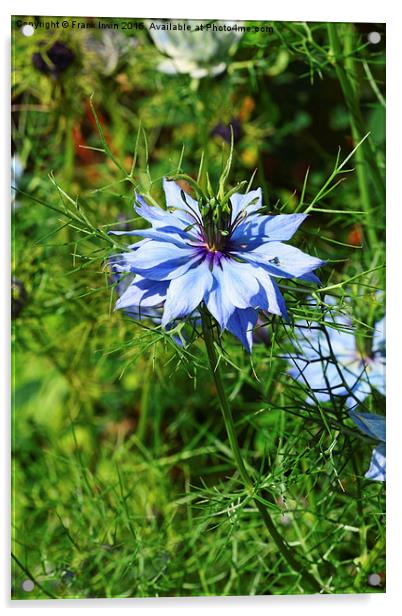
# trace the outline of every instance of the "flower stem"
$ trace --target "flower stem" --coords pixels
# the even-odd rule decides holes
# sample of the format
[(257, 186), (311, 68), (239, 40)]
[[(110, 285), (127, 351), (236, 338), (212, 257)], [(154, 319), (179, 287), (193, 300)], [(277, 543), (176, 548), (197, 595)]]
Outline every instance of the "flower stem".
[(214, 344), (214, 338), (212, 326), (212, 319), (205, 309), (202, 309), (202, 324), (203, 336), (208, 356), (211, 371), (218, 394), (221, 409), (230, 445), (236, 464), (237, 469), (244, 485), (247, 491), (252, 497), (260, 513), (266, 527), (270, 535), (283, 557), (292, 569), (298, 573), (307, 586), (315, 592), (321, 592), (321, 585), (308, 571), (304, 569), (295, 556), (293, 551), (284, 540), (278, 531), (273, 521), (265, 504), (261, 502), (263, 497), (259, 494), (249, 473), (244, 462), (237, 438), (232, 413), (224, 388), (220, 368), (218, 364)]

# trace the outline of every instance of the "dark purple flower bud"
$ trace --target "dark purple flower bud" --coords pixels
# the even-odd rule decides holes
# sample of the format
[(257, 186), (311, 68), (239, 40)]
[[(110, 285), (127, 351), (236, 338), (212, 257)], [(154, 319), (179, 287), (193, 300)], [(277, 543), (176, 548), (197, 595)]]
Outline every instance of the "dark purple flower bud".
[[(34, 67), (39, 71), (45, 74), (57, 76), (66, 70), (75, 59), (75, 55), (72, 50), (67, 47), (64, 43), (58, 41), (46, 52), (37, 52), (32, 55), (32, 62)], [(43, 58), (46, 53), (47, 59)]]
[(241, 123), (239, 118), (232, 118), (228, 124), (220, 122), (214, 127), (210, 134), (214, 137), (218, 136), (222, 138), (229, 143), (231, 142), (231, 126), (233, 131), (234, 143), (238, 142), (242, 136), (242, 130)]

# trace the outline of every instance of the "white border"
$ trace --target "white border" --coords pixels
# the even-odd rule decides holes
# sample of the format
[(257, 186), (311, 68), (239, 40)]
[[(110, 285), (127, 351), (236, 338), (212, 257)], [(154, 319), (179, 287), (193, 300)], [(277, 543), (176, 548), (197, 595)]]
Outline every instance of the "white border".
[[(65, 5), (47, 1), (7, 1), (2, 5), (0, 25), (2, 31), (3, 69), (3, 94), (0, 98), (4, 157), (5, 163), (1, 168), (3, 191), (3, 219), (0, 227), (2, 256), (0, 269), (2, 297), (1, 339), (3, 343), (3, 357), (7, 358), (9, 351), (9, 152), (9, 75), (10, 15), (15, 14), (104, 16), (245, 19), (265, 20), (387, 22), (387, 96), (388, 100), (387, 125), (387, 191), (388, 293), (387, 320), (388, 338), (387, 380), (388, 474), (387, 549), (388, 553), (387, 594), (317, 596), (174, 599), (78, 600), (9, 602), (9, 559), (3, 550), (0, 573), (3, 606), (19, 614), (24, 609), (49, 609), (86, 610), (90, 613), (100, 609), (126, 608), (148, 614), (189, 609), (195, 613), (226, 610), (235, 614), (251, 608), (255, 616), (269, 612), (283, 616), (296, 613), (300, 616), (327, 613), (378, 615), (379, 610), (389, 611), (400, 605), (399, 590), (402, 580), (401, 556), (402, 552), (401, 531), (402, 500), (398, 462), (401, 454), (401, 424), (402, 412), (398, 387), (402, 344), (400, 310), (402, 300), (399, 296), (401, 255), (398, 249), (401, 244), (401, 163), (402, 125), (400, 113), (402, 95), (401, 72), (401, 11), (392, 0), (384, 0), (370, 4), (366, 1), (337, 0), (333, 3), (312, 0), (271, 2), (252, 0), (236, 5), (231, 1), (204, 0), (198, 3), (181, 0), (134, 2), (115, 0), (111, 3), (103, 5), (93, 0), (71, 0)], [(9, 370), (3, 370), (0, 390), (3, 402), (0, 406), (3, 416), (2, 478), (3, 510), (1, 536), (5, 546), (9, 545), (8, 535), (9, 521)]]
[(204, 18), (225, 19), (271, 20), (284, 21), (348, 21), (380, 23), (395, 14), (396, 10), (388, 0), (370, 5), (364, 0), (338, 0), (332, 4), (309, 0), (303, 1), (261, 2), (254, 0), (236, 4), (228, 0), (204, 0), (193, 4), (187, 0), (172, 0), (168, 2), (160, 0), (150, 0), (139, 2), (116, 0), (109, 4), (102, 5), (94, 0), (71, 0), (62, 8), (63, 4), (56, 5), (48, 0), (39, 0), (35, 2), (23, 0), (8, 3), (11, 14), (31, 14), (54, 15), (131, 17), (168, 17), (179, 18), (186, 17), (196, 19)]

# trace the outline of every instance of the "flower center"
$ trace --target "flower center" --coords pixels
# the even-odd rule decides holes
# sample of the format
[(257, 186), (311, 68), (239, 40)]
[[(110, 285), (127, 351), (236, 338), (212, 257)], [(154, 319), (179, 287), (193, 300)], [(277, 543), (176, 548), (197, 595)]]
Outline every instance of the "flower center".
[(217, 197), (213, 197), (205, 204), (201, 206), (202, 224), (202, 231), (206, 247), (209, 253), (215, 254), (227, 252), (229, 247), (231, 234), (233, 230), (231, 223), (231, 207), (229, 203), (222, 204)]

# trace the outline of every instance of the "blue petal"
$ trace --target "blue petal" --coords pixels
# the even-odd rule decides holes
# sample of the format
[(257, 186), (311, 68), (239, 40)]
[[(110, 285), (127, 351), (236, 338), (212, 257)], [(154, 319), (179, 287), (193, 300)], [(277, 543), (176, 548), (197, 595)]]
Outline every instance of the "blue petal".
[(227, 322), (233, 312), (234, 312), (235, 308), (223, 291), (219, 276), (219, 271), (215, 267), (212, 273), (213, 277), (213, 283), (211, 289), (206, 293), (205, 300), (208, 310), (218, 322), (222, 331), (226, 328)]
[(160, 325), (162, 316), (162, 307), (151, 307), (147, 308), (142, 306), (130, 306), (124, 309), (124, 313), (131, 318), (140, 321), (146, 319), (150, 319), (155, 325)]
[(121, 273), (127, 273), (131, 271), (130, 266), (130, 261), (134, 252), (147, 243), (151, 240), (144, 239), (128, 247), (130, 251), (110, 256), (110, 261), (112, 268), (113, 275), (119, 278)]
[(240, 340), (248, 352), (251, 353), (253, 338), (253, 327), (255, 326), (257, 319), (257, 311), (251, 308), (241, 309), (236, 308), (228, 320), (227, 325), (227, 329)]
[(347, 396), (345, 400), (345, 404), (346, 408), (351, 410), (355, 408), (365, 401), (366, 397), (371, 394), (371, 390), (367, 389), (367, 384), (365, 387), (361, 386), (352, 388), (353, 395), (349, 395), (349, 392), (345, 392)]
[(321, 283), (320, 279), (313, 273), (309, 273), (298, 277), (300, 278), (298, 279), (302, 280), (320, 285)]
[(139, 275), (135, 279), (116, 302), (116, 309), (121, 309), (131, 307), (155, 307), (165, 300), (167, 290), (169, 285), (169, 281), (163, 281), (163, 282), (141, 278)]
[(372, 347), (373, 353), (377, 353), (385, 356), (385, 335), (386, 317), (384, 316), (380, 321), (376, 323), (373, 338), (373, 345)]
[(300, 226), (308, 216), (307, 214), (298, 213), (296, 214), (284, 214), (273, 216), (264, 216), (263, 219), (268, 219), (261, 222), (259, 229), (259, 233), (262, 233), (267, 236), (272, 241), (276, 240), (281, 242), (291, 239)]
[[(201, 215), (197, 201), (192, 198), (191, 196), (184, 192), (176, 182), (167, 180), (167, 178), (163, 178), (163, 184), (166, 200), (166, 205), (180, 210), (183, 210), (192, 218), (196, 217), (201, 220)], [(182, 194), (184, 194), (184, 200)]]
[(259, 290), (257, 294), (251, 298), (250, 304), (254, 307), (262, 309), (274, 314), (282, 316), (288, 321), (288, 315), (284, 299), (276, 283), (265, 270), (259, 267), (255, 267), (255, 275), (259, 283)]
[[(384, 361), (382, 357), (378, 357), (373, 360), (367, 361), (363, 360), (356, 350), (355, 337), (351, 331), (329, 327), (328, 334), (333, 353), (337, 361), (336, 372), (334, 372), (335, 364), (328, 362), (333, 366), (328, 368), (326, 376), (333, 394), (346, 397), (345, 404), (350, 409), (355, 407), (372, 393), (372, 388), (377, 388), (382, 394), (384, 390)], [(324, 380), (324, 368), (330, 355), (328, 341), (322, 330), (316, 327), (310, 327), (306, 321), (297, 322), (298, 327), (295, 331), (295, 340), (299, 355), (310, 361), (318, 360), (316, 365), (321, 367), (321, 376), (319, 367), (313, 369), (307, 368), (303, 375), (310, 378), (310, 372), (314, 378), (315, 382), (308, 378), (311, 386), (316, 389), (319, 377)], [(344, 327), (351, 327), (350, 317), (338, 316), (334, 320), (335, 324)], [(297, 372), (293, 367), (291, 371), (292, 375), (297, 377)], [(331, 303), (326, 296), (325, 301)], [(345, 386), (341, 383), (343, 378)]]
[[(285, 321), (289, 321), (289, 318), (285, 302), (281, 292), (276, 282), (271, 279), (271, 280), (275, 294), (276, 304), (281, 314)], [(269, 304), (268, 311), (273, 312), (274, 305), (273, 298), (269, 298)], [(274, 312), (276, 314), (280, 314), (275, 312)]]
[[(198, 240), (198, 238), (187, 233), (176, 227), (168, 226), (170, 227), (161, 227), (155, 228), (134, 230), (129, 232), (121, 232), (121, 234), (143, 237), (149, 239), (168, 242), (177, 246), (185, 248), (189, 248), (189, 242)], [(115, 232), (115, 234), (120, 234), (120, 232)]]
[(133, 272), (154, 280), (169, 280), (181, 276), (194, 264), (202, 259), (199, 252), (194, 248), (181, 248), (173, 244), (167, 242), (153, 241), (149, 241), (138, 250), (130, 253), (124, 253), (125, 265)]
[(129, 235), (127, 236), (137, 235), (137, 230), (111, 230), (107, 233), (114, 235), (120, 236), (121, 235)]
[(211, 272), (206, 261), (203, 262), (191, 269), (181, 276), (172, 280), (168, 289), (165, 302), (162, 323), (164, 325), (179, 317), (183, 317), (194, 311), (203, 299), (208, 290), (211, 288), (213, 280)]
[(221, 268), (213, 268), (218, 270), (218, 274), (223, 293), (226, 294), (233, 306), (245, 309), (251, 307), (251, 298), (259, 292), (259, 283), (255, 276), (257, 270), (249, 264), (237, 262), (231, 259), (223, 258), (221, 261)]
[(183, 220), (174, 213), (169, 212), (157, 206), (152, 206), (148, 205), (142, 196), (135, 192), (135, 203), (138, 204), (134, 206), (136, 212), (143, 218), (152, 224), (153, 228), (158, 228), (162, 226), (171, 226), (183, 229), (189, 224), (189, 220)]
[(149, 205), (142, 196), (135, 192), (135, 203), (134, 208), (137, 214), (152, 224), (153, 227), (157, 228), (161, 226), (171, 225), (175, 222), (175, 226), (182, 228), (186, 225), (173, 214), (163, 209), (156, 205)]
[(379, 481), (386, 481), (386, 449), (384, 444), (381, 444), (375, 448), (373, 452), (369, 469), (365, 475), (366, 478)]
[(370, 366), (370, 370), (368, 374), (369, 378), (370, 385), (379, 391), (383, 396), (386, 393), (385, 388), (385, 359), (377, 356), (377, 358), (373, 360)]
[(287, 241), (291, 238), (308, 215), (304, 214), (280, 214), (282, 215), (253, 217), (250, 219), (246, 219), (235, 231), (232, 238), (237, 241), (248, 241), (259, 237), (260, 243), (271, 241)]
[[(328, 328), (328, 333), (333, 353), (336, 358), (339, 370), (350, 391), (355, 387), (362, 375), (362, 364), (356, 361), (355, 344), (354, 336), (352, 336), (348, 333), (332, 328)], [(296, 324), (297, 326), (295, 338), (296, 348), (300, 349), (300, 353), (308, 360), (319, 360), (330, 357), (330, 351), (327, 338), (322, 330), (316, 326), (312, 327), (305, 321), (301, 321)], [(344, 387), (335, 390), (337, 395), (348, 395), (348, 389)], [(340, 382), (341, 378), (337, 368), (336, 373), (336, 383)], [(331, 387), (335, 384), (331, 382)]]
[(323, 359), (319, 359), (307, 361), (302, 358), (298, 358), (291, 357), (293, 365), (288, 372), (294, 378), (310, 388), (314, 392), (314, 396), (311, 400), (316, 399), (321, 402), (326, 402), (330, 400), (332, 395), (344, 395), (346, 392), (342, 385), (341, 379), (335, 365), (327, 360)]
[(287, 278), (298, 278), (325, 264), (325, 262), (315, 257), (313, 257), (292, 246), (275, 241), (262, 245), (254, 250), (238, 252), (234, 253), (238, 256), (248, 261), (256, 263), (264, 268), (272, 275)]
[(262, 194), (261, 187), (245, 194), (235, 193), (230, 199), (231, 204), (232, 208), (231, 219), (232, 225), (241, 212), (245, 217), (256, 211), (262, 207)]
[(295, 334), (294, 342), (295, 340), (295, 346), (306, 359), (314, 360), (323, 357), (329, 357), (329, 348), (327, 339), (322, 330), (315, 325), (312, 325), (305, 321), (298, 321), (295, 325), (294, 335)]
[(249, 264), (237, 262), (229, 258), (223, 257), (220, 262), (220, 265), (214, 267), (212, 272), (214, 280), (213, 285), (210, 290), (206, 295), (205, 299), (208, 309), (218, 322), (222, 330), (226, 328), (227, 322), (230, 317), (236, 308), (240, 308), (244, 309), (252, 307), (252, 297), (258, 293), (260, 287), (258, 281), (255, 276), (255, 269)]
[[(366, 369), (366, 365), (361, 361), (348, 362), (347, 358), (341, 356), (335, 355), (338, 361), (344, 379), (347, 384), (348, 388), (353, 390), (354, 395), (362, 401), (372, 392), (371, 387), (369, 386)], [(342, 363), (340, 363), (341, 359)]]
[[(353, 389), (353, 398), (348, 398), (347, 403), (348, 408), (352, 408), (359, 402), (363, 402), (368, 396), (372, 394), (373, 389), (377, 389), (381, 394), (385, 395), (385, 375), (384, 366), (378, 362), (373, 362), (367, 363), (360, 361), (357, 369), (355, 363), (350, 370), (349, 366), (345, 366), (343, 370), (345, 377), (350, 377), (347, 383), (351, 384)], [(354, 377), (355, 381), (352, 385), (353, 378)]]
[[(368, 396), (372, 394), (373, 389), (377, 389), (382, 395), (385, 395), (385, 374), (384, 365), (377, 361), (367, 364), (362, 361), (358, 363), (358, 371), (353, 365), (353, 370), (350, 370), (348, 366), (343, 369), (343, 373), (347, 378), (349, 375), (349, 371), (352, 372), (348, 381), (351, 385), (353, 389), (353, 397), (348, 398), (346, 404), (348, 408), (352, 408), (359, 402), (363, 402)], [(351, 382), (354, 376), (354, 383)]]
[(385, 442), (386, 438), (386, 422), (384, 417), (371, 413), (358, 412), (354, 411), (349, 411), (349, 415), (361, 432), (372, 438)]
[[(327, 329), (332, 349), (336, 357), (342, 360), (345, 365), (350, 364), (359, 357), (359, 356), (356, 350), (356, 343), (354, 333), (354, 329), (350, 329), (352, 325), (351, 319), (340, 316), (337, 316), (334, 322), (337, 325), (342, 326), (338, 328), (334, 327), (328, 327)], [(356, 373), (360, 375), (362, 371), (360, 366)]]

